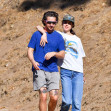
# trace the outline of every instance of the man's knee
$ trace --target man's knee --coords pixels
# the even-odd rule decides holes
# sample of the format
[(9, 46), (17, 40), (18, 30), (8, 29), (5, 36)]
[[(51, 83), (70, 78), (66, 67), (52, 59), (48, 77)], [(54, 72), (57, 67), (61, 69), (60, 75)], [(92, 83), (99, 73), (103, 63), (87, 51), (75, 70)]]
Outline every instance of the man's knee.
[(50, 96), (50, 100), (54, 102), (57, 102), (58, 98), (58, 96)]
[(40, 96), (40, 100), (45, 101), (47, 101), (47, 89), (45, 88), (41, 88), (39, 92)]
[(40, 98), (40, 100), (45, 101), (47, 101), (47, 96), (45, 95), (41, 95)]
[(53, 90), (51, 91), (50, 92), (50, 100), (54, 102), (57, 102), (58, 98), (58, 90)]

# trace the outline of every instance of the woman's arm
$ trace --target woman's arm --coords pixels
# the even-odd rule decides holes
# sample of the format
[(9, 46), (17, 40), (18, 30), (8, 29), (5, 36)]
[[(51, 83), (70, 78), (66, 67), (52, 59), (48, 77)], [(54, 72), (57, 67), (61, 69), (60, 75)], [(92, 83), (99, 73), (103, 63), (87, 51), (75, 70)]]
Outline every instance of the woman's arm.
[[(52, 57), (54, 56), (59, 59), (63, 59), (65, 55), (65, 51), (63, 50), (64, 51), (54, 52), (50, 52), (45, 55), (45, 59), (48, 60)], [(43, 34), (41, 38), (40, 44), (41, 46), (45, 46), (45, 43), (48, 43), (47, 39), (47, 35), (43, 27), (42, 27), (38, 25), (37, 27), (38, 31), (39, 31)]]
[(45, 46), (46, 43), (48, 43), (47, 39), (47, 35), (43, 27), (38, 25), (37, 27), (38, 31), (39, 31), (43, 34), (41, 38), (40, 43), (41, 46)]

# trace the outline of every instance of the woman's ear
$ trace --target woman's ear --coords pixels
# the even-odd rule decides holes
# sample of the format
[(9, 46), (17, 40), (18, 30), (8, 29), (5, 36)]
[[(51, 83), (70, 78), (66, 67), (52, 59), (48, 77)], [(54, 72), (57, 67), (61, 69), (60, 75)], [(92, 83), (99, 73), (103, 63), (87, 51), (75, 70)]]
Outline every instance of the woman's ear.
[(76, 27), (75, 26), (75, 24), (72, 24), (72, 28)]

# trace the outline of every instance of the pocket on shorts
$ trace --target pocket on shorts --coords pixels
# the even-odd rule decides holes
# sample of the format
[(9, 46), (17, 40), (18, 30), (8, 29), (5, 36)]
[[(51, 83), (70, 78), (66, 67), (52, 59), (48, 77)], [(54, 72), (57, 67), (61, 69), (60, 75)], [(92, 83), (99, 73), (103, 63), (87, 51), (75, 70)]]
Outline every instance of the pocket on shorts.
[(35, 81), (35, 80), (38, 76), (37, 70), (34, 70), (33, 73), (33, 81)]
[(54, 78), (59, 81), (60, 80), (60, 76), (59, 72), (55, 72), (57, 73)]

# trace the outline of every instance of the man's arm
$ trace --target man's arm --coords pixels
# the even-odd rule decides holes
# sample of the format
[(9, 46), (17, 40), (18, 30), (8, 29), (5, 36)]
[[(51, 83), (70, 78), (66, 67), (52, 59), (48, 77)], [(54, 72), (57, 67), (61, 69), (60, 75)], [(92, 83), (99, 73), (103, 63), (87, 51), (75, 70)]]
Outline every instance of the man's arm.
[(28, 50), (28, 57), (31, 62), (33, 66), (36, 70), (40, 70), (38, 66), (39, 66), (39, 63), (34, 60), (33, 53), (34, 49), (29, 47)]
[(65, 51), (61, 50), (63, 51), (55, 52), (50, 52), (45, 55), (45, 59), (48, 60), (52, 57), (54, 56), (59, 59), (63, 59), (65, 55)]

